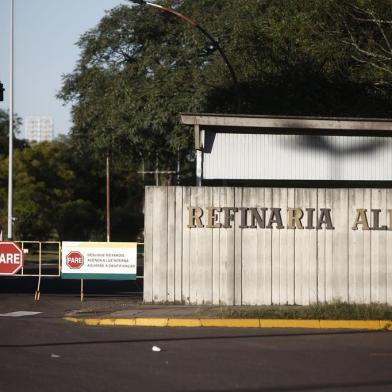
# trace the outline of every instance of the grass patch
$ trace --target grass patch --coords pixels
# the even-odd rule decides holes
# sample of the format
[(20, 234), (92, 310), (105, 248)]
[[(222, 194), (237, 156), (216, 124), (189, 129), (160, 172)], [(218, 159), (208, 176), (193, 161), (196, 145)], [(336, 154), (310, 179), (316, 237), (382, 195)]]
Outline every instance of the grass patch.
[(338, 320), (392, 320), (392, 306), (381, 304), (374, 304), (364, 305), (350, 304), (342, 302), (337, 302), (328, 304), (317, 304), (306, 306), (265, 306), (229, 307), (221, 308), (221, 318), (243, 318), (266, 319), (297, 319)]

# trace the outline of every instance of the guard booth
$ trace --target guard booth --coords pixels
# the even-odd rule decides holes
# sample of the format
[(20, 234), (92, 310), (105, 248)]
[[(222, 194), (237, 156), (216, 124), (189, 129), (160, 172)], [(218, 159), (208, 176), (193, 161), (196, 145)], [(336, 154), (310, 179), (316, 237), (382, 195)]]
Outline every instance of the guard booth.
[(237, 115), (181, 114), (183, 124), (193, 126), (197, 153), (197, 187), (150, 187), (146, 188), (144, 298), (148, 302), (176, 302), (196, 304), (251, 305), (274, 304), (305, 304), (338, 300), (356, 303), (392, 303), (392, 121), (385, 119), (243, 116)]

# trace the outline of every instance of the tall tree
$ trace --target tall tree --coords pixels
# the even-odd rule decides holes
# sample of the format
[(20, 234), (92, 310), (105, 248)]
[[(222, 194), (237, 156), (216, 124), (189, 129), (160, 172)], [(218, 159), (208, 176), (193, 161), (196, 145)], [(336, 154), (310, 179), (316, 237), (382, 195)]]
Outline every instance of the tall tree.
[[(9, 117), (8, 113), (1, 109), (0, 110), (0, 155), (4, 155), (8, 156), (9, 144), (9, 137), (8, 139), (9, 131)], [(20, 128), (22, 124), (21, 118), (15, 115), (14, 122), (14, 138), (13, 140), (15, 148), (24, 148), (27, 144), (25, 140), (19, 139), (15, 137), (20, 133)]]
[[(158, 158), (160, 168), (174, 169), (178, 149), (183, 150), (192, 146), (191, 133), (179, 123), (179, 112), (210, 112), (235, 113), (237, 92), (241, 97), (241, 112), (253, 114), (363, 116), (385, 117), (391, 115), (391, 95), (388, 89), (378, 89), (379, 69), (359, 63), (358, 48), (349, 42), (352, 36), (373, 43), (374, 48), (378, 47), (372, 23), (361, 23), (353, 13), (355, 8), (362, 9), (367, 4), (378, 4), (375, 0), (354, 0), (347, 2), (336, 0), (249, 0), (245, 1), (233, 0), (218, 1), (206, 0), (168, 0), (161, 2), (197, 20), (219, 43), (224, 50), (235, 71), (239, 82), (236, 86), (216, 47), (202, 34), (179, 19), (148, 6), (118, 7), (110, 11), (95, 28), (84, 34), (79, 41), (81, 56), (73, 73), (65, 76), (60, 98), (71, 103), (74, 122), (72, 133), (73, 140), (82, 149), (102, 156), (109, 150), (120, 160), (136, 163), (143, 159), (153, 169)], [(383, 42), (383, 51), (387, 50), (389, 38)], [(383, 23), (383, 32), (390, 28), (389, 24)]]
[[(97, 233), (95, 229), (99, 220), (98, 212), (93, 204), (82, 190), (86, 185), (86, 177), (77, 175), (76, 171), (78, 167), (73, 164), (70, 152), (70, 146), (63, 142), (58, 141), (53, 143), (41, 143), (15, 151), (14, 158), (14, 214), (15, 218), (14, 227), (15, 238), (26, 240), (71, 239), (77, 240), (90, 239)], [(5, 227), (7, 218), (6, 213), (7, 194), (6, 187), (0, 187), (0, 224)], [(8, 158), (4, 157), (0, 161), (0, 182), (5, 183), (8, 176)]]
[(365, 0), (354, 2), (346, 1), (341, 2), (340, 8), (344, 10), (336, 14), (336, 16), (344, 26), (344, 35), (342, 38), (342, 42), (351, 48), (353, 59), (358, 62), (358, 67), (361, 71), (362, 77), (371, 82), (379, 89), (385, 89), (390, 91), (392, 79), (392, 8), (390, 0), (379, 0), (375, 1)]

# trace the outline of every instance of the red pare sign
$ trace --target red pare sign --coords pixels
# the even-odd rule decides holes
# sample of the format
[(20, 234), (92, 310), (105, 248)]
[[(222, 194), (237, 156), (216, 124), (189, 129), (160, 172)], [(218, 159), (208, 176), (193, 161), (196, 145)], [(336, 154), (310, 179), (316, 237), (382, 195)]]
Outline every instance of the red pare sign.
[(83, 256), (80, 252), (76, 251), (71, 251), (66, 257), (66, 262), (67, 266), (71, 269), (79, 269), (83, 266), (84, 260)]
[(0, 275), (13, 275), (17, 273), (23, 266), (24, 255), (22, 250), (13, 242), (3, 241), (0, 244)]

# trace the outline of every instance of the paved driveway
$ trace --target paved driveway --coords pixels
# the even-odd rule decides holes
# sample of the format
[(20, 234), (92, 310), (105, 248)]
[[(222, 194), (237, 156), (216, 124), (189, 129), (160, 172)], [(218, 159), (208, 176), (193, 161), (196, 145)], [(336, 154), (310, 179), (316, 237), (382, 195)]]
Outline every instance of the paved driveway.
[[(205, 328), (159, 328), (87, 327), (66, 322), (61, 319), (61, 313), (49, 307), (29, 307), (28, 311), (43, 311), (37, 315), (0, 316), (0, 391), (9, 392), (30, 391), (48, 392), (169, 391), (382, 391), (392, 390), (392, 332), (347, 332), (337, 331), (233, 329)], [(22, 305), (12, 308), (12, 301), (8, 300), (6, 308), (0, 305), (0, 313), (23, 310)], [(151, 351), (153, 346), (161, 348), (160, 352)], [(72, 309), (73, 297), (68, 305)], [(67, 298), (62, 305), (67, 308)]]

